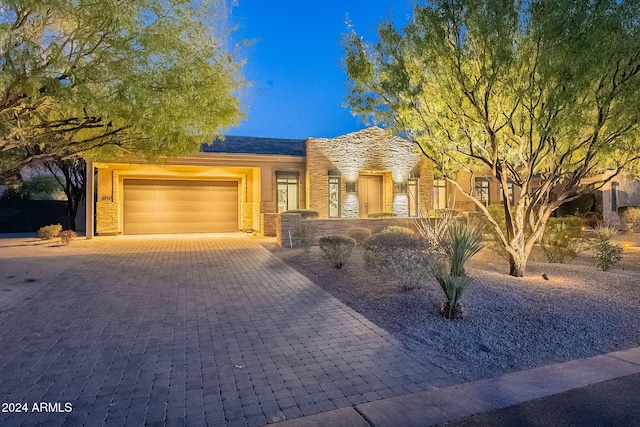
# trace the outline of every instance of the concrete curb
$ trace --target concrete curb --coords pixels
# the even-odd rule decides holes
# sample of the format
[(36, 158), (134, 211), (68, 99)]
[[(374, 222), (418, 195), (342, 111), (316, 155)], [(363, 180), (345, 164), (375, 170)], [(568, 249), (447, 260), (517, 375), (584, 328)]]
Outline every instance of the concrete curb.
[(311, 416), (278, 423), (279, 426), (287, 427), (362, 426), (385, 427), (406, 426), (425, 426), (436, 425), (482, 413), (496, 410), (609, 380), (634, 374), (640, 373), (640, 347), (562, 363), (548, 365), (528, 370), (511, 373), (500, 377), (487, 379), (419, 393), (375, 401), (358, 405), (353, 408), (344, 408)]

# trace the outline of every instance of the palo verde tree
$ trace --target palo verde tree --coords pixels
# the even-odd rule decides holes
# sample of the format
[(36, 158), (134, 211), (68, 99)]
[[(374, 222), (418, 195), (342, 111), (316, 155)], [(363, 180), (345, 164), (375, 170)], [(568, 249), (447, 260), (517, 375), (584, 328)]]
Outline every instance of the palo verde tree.
[[(353, 32), (344, 36), (346, 70), (350, 80), (348, 101), (353, 112), (413, 140), (449, 181), (471, 199), (492, 225), (510, 258), (510, 273), (515, 276), (523, 276), (533, 244), (542, 236), (546, 222), (555, 209), (588, 189), (580, 185), (582, 180), (612, 167), (615, 174), (634, 165), (640, 153), (639, 129), (640, 101), (640, 2), (625, 0), (433, 0), (415, 7), (412, 20), (400, 31), (391, 23), (380, 23), (377, 41), (369, 43)], [(500, 184), (506, 222), (505, 233), (471, 189), (468, 193), (453, 179), (460, 169), (476, 171)], [(508, 182), (520, 188), (521, 196), (513, 206), (508, 193)]]
[(222, 129), (238, 122), (242, 115), (239, 108), (238, 92), (243, 86), (239, 64), (229, 52), (226, 0), (3, 0), (0, 7), (0, 182), (18, 175), (21, 168), (79, 156), (104, 158), (117, 155), (142, 155), (149, 158), (178, 155), (197, 150), (200, 144), (221, 133)]

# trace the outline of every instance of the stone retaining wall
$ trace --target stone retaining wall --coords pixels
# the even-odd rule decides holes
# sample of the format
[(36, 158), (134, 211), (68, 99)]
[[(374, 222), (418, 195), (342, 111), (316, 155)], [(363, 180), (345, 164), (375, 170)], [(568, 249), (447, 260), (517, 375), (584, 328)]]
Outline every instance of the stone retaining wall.
[(326, 235), (347, 235), (350, 228), (367, 228), (376, 233), (389, 226), (400, 226), (412, 229), (417, 232), (415, 221), (427, 221), (430, 219), (424, 218), (397, 218), (375, 219), (324, 219), (302, 220), (301, 215), (297, 213), (285, 213), (277, 215), (276, 222), (276, 238), (279, 246), (290, 247), (291, 243), (289, 237), (289, 232), (291, 232), (294, 247), (296, 246), (294, 236), (299, 227), (304, 226), (306, 230), (312, 237), (315, 245), (319, 238)]

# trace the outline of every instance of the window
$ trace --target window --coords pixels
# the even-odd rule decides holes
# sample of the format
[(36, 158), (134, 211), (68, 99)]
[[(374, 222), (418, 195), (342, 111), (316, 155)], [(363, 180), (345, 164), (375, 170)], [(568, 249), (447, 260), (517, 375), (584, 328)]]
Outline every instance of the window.
[(611, 185), (611, 211), (616, 212), (617, 212), (618, 208), (617, 207), (617, 189), (620, 183), (616, 182), (612, 182)]
[(298, 198), (299, 174), (296, 172), (276, 172), (277, 186), (277, 203), (278, 213), (284, 212), (289, 210), (298, 209)]
[[(507, 185), (507, 191), (509, 200), (511, 204), (515, 204), (514, 191), (514, 185), (512, 182), (508, 182)], [(502, 191), (500, 191), (500, 201), (502, 201), (504, 196)]]
[(418, 204), (418, 179), (409, 179), (407, 183), (408, 207), (408, 213), (409, 217), (419, 217)]
[(447, 209), (446, 202), (446, 196), (447, 198), (446, 189), (446, 180), (434, 180), (433, 188), (433, 192), (432, 209)]
[(489, 184), (489, 180), (485, 178), (475, 178), (475, 197), (482, 203), (486, 206), (488, 205), (490, 201)]
[(328, 187), (329, 195), (329, 218), (340, 218), (340, 176), (329, 176), (329, 183)]

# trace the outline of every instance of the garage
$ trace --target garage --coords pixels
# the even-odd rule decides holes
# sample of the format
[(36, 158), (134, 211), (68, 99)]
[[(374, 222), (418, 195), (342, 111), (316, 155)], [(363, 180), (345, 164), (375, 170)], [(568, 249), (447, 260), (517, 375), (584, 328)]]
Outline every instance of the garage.
[(123, 184), (123, 206), (124, 234), (147, 234), (225, 232), (238, 231), (238, 181), (200, 181), (156, 179), (124, 179)]

